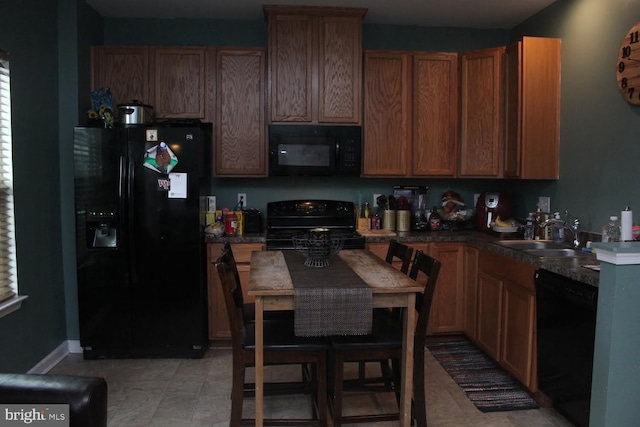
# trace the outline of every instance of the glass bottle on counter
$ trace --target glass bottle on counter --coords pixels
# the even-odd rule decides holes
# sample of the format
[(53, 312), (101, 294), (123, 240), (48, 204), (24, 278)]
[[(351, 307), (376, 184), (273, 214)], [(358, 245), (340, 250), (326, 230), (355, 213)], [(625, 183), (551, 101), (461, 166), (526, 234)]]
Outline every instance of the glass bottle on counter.
[(434, 231), (440, 230), (441, 226), (441, 217), (437, 210), (437, 206), (434, 206), (431, 211), (431, 213), (429, 217), (429, 222), (430, 228), (433, 232)]
[(534, 238), (534, 220), (533, 213), (529, 213), (528, 218), (527, 216), (526, 221), (524, 235), (524, 239), (527, 240), (533, 240)]
[(608, 225), (607, 223), (603, 228), (602, 239), (603, 242), (619, 242), (621, 238), (621, 233), (620, 222), (618, 216), (610, 216)]

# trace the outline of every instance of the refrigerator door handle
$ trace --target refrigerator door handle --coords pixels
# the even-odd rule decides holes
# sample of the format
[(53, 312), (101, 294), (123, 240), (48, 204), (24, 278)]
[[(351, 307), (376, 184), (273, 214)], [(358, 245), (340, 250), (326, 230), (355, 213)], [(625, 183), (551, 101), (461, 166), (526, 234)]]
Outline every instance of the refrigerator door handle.
[[(126, 198), (127, 200), (126, 189), (126, 156), (120, 156), (118, 160), (118, 203), (117, 232), (120, 237), (119, 249), (125, 253), (125, 256), (128, 256), (127, 249), (123, 242), (127, 241), (128, 231), (126, 226), (124, 213), (126, 212), (127, 207)], [(124, 283), (128, 283), (130, 278), (129, 266), (123, 273), (124, 277)]]
[(134, 192), (135, 176), (134, 169), (134, 163), (131, 155), (127, 163), (128, 179), (126, 185), (126, 199), (128, 203), (127, 210), (127, 238), (129, 254), (128, 254), (131, 283), (137, 283), (138, 279), (137, 268), (137, 259), (135, 247), (134, 229), (135, 225), (135, 201), (133, 196)]

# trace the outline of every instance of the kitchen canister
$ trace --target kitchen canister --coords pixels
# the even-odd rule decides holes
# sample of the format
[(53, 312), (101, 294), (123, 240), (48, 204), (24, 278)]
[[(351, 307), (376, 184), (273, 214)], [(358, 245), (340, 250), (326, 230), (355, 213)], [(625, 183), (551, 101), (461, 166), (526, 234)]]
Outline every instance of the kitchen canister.
[(382, 228), (386, 230), (389, 230), (394, 231), (396, 228), (396, 211), (394, 210), (384, 210), (383, 213), (382, 224)]
[(410, 224), (411, 216), (409, 210), (398, 210), (396, 216), (397, 214), (396, 223), (396, 230), (400, 232), (405, 231), (410, 231)]
[(225, 222), (224, 235), (227, 236), (238, 236), (238, 216), (234, 213), (227, 213), (224, 218)]

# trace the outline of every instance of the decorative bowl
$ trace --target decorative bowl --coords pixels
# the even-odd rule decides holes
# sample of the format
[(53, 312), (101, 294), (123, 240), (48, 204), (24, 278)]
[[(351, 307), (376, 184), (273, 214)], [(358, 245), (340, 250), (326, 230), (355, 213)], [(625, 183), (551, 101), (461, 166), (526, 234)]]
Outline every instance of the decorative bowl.
[(342, 249), (344, 242), (344, 237), (331, 237), (329, 229), (311, 229), (308, 234), (302, 234), (293, 237), (293, 242), (295, 249), (302, 253), (305, 257), (305, 266), (312, 267), (326, 267), (331, 265), (331, 256), (335, 255)]

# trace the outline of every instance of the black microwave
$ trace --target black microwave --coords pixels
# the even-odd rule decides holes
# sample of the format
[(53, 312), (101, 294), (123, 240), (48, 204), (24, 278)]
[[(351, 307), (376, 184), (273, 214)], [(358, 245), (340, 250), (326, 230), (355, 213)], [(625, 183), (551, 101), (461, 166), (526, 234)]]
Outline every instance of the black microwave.
[(269, 176), (361, 176), (361, 127), (357, 126), (284, 125), (270, 125), (269, 130)]

